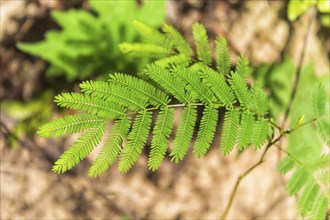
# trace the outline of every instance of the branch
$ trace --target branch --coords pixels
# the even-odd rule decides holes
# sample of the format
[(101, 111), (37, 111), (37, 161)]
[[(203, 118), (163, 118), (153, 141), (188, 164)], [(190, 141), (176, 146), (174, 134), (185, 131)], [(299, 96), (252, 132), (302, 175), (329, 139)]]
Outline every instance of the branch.
[(293, 86), (289, 101), (287, 108), (286, 108), (284, 117), (281, 128), (282, 127), (284, 127), (288, 119), (292, 106), (293, 102), (295, 98), (299, 81), (302, 67), (303, 62), (305, 55), (307, 44), (309, 34), (311, 29), (312, 23), (316, 15), (316, 9), (314, 6), (313, 11), (313, 12), (310, 17), (308, 22), (307, 31), (305, 36), (302, 51), (299, 60), (297, 68), (295, 73), (295, 77)]
[(237, 192), (238, 186), (239, 188), (240, 183), (245, 177), (262, 163), (263, 163), (264, 159), (265, 156), (268, 151), (272, 145), (273, 145), (277, 142), (282, 138), (284, 134), (280, 134), (275, 140), (271, 142), (269, 142), (264, 151), (258, 162), (252, 166), (239, 176), (237, 180), (233, 190), (230, 197), (229, 201), (221, 217), (221, 219), (226, 219), (227, 216), (229, 212), (235, 197)]

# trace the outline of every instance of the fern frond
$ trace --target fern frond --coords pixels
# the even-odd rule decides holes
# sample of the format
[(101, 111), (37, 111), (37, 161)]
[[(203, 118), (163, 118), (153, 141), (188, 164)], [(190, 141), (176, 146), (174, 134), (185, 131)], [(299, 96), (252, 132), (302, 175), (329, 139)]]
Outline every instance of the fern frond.
[(146, 38), (150, 43), (150, 41), (154, 43), (163, 43), (165, 40), (165, 36), (154, 28), (153, 28), (146, 24), (137, 20), (134, 20), (133, 23), (134, 28), (138, 31), (140, 35)]
[(318, 194), (317, 198), (316, 198), (314, 203), (307, 217), (309, 219), (322, 219), (322, 220), (326, 218), (328, 206), (329, 206), (329, 202), (327, 198), (321, 194)]
[(328, 146), (330, 147), (330, 126), (329, 117), (321, 119), (319, 119), (316, 123), (316, 127), (318, 132)]
[(311, 209), (314, 205), (315, 201), (320, 189), (318, 185), (313, 181), (309, 181), (309, 183), (305, 186), (303, 191), (298, 201), (297, 208), (298, 206), (298, 211), (302, 216), (306, 216), (306, 215)]
[(239, 131), (240, 133), (239, 145), (239, 149), (242, 150), (246, 148), (251, 142), (251, 134), (253, 133), (255, 120), (254, 121), (254, 117), (251, 113), (247, 112), (243, 112), (242, 115), (241, 123)]
[(193, 55), (193, 51), (189, 44), (186, 42), (179, 32), (176, 31), (173, 27), (173, 26), (166, 24), (164, 24), (162, 29), (164, 32), (167, 38), (170, 42), (179, 52), (180, 53), (186, 55), (187, 57), (191, 57)]
[(159, 112), (154, 129), (153, 130), (153, 137), (152, 141), (150, 154), (149, 156), (148, 163), (149, 169), (153, 171), (157, 170), (164, 158), (165, 154), (167, 150), (168, 142), (168, 140), (172, 131), (173, 125), (174, 113), (174, 109), (172, 108), (165, 108)]
[(232, 73), (231, 76), (230, 81), (231, 87), (233, 90), (240, 103), (240, 106), (243, 108), (250, 109), (251, 106), (253, 101), (251, 92), (250, 91), (245, 81), (241, 76), (236, 73)]
[(220, 149), (225, 153), (223, 154), (228, 155), (232, 150), (234, 146), (237, 139), (239, 121), (240, 117), (240, 111), (238, 110), (234, 109), (230, 110), (225, 113), (223, 126), (221, 138)]
[(216, 40), (216, 57), (217, 69), (221, 74), (225, 75), (229, 74), (230, 70), (230, 55), (229, 50), (227, 46), (227, 42), (225, 38), (223, 37), (217, 37)]
[(249, 72), (249, 59), (248, 61), (247, 57), (241, 55), (241, 56), (238, 57), (236, 68), (236, 73), (240, 75), (242, 78), (246, 78)]
[(90, 97), (89, 95), (85, 95), (80, 93), (64, 93), (57, 95), (55, 98), (55, 102), (61, 107), (65, 107), (70, 109), (87, 111), (88, 113), (96, 115), (103, 118), (110, 119), (114, 119), (118, 117), (122, 117), (125, 110), (122, 106), (116, 105), (114, 103), (108, 102), (99, 98), (95, 97)]
[(318, 119), (316, 122), (316, 127), (318, 132), (329, 147), (330, 145), (330, 128), (329, 115), (326, 115), (326, 100), (327, 98), (326, 91), (323, 85), (321, 83), (314, 87), (312, 95), (312, 102), (313, 112), (314, 116)]
[(253, 104), (255, 111), (258, 115), (262, 116), (268, 113), (269, 109), (269, 105), (268, 100), (265, 93), (264, 92), (259, 86), (254, 86), (252, 90), (253, 98)]
[(131, 92), (131, 91), (124, 87), (117, 85), (112, 85), (109, 83), (102, 81), (85, 81), (80, 84), (80, 87), (84, 93), (93, 96), (93, 101), (95, 97), (96, 98), (100, 98), (112, 103), (116, 103), (117, 105), (126, 107), (133, 110), (137, 112), (144, 109), (149, 104), (147, 104), (149, 99), (145, 96), (133, 96)]
[(171, 51), (167, 48), (157, 45), (151, 44), (131, 43), (121, 43), (119, 46), (119, 50), (124, 54), (130, 55), (130, 56), (138, 58), (144, 57), (155, 58), (163, 58), (171, 54)]
[(147, 140), (149, 133), (151, 125), (152, 119), (152, 113), (150, 112), (143, 111), (143, 112), (137, 115), (134, 122), (132, 129), (128, 135), (127, 140), (127, 144), (124, 148), (122, 152), (122, 154), (119, 161), (119, 172), (123, 173), (128, 171), (133, 165), (137, 160), (140, 155)]
[(192, 72), (187, 68), (179, 67), (178, 67), (173, 70), (173, 75), (184, 84), (186, 89), (190, 92), (194, 99), (199, 100), (205, 103), (211, 103), (214, 96), (213, 92), (209, 89), (205, 83), (202, 83), (201, 79), (200, 79), (199, 75)]
[(228, 84), (226, 82), (223, 76), (218, 73), (212, 69), (206, 66), (201, 65), (201, 70), (199, 73), (202, 78), (203, 78), (203, 82), (212, 90), (217, 98), (224, 104), (225, 104), (228, 109), (232, 107), (232, 105), (235, 100), (235, 96)]
[(209, 43), (207, 33), (203, 25), (199, 24), (200, 23), (195, 23), (193, 26), (193, 35), (197, 53), (198, 57), (198, 60), (202, 62), (207, 65), (210, 65), (212, 60), (211, 51), (209, 45)]
[(253, 131), (251, 137), (251, 145), (252, 143), (255, 147), (255, 149), (259, 149), (264, 143), (269, 135), (270, 131), (270, 124), (268, 120), (264, 118), (261, 118), (255, 122)]
[(199, 158), (205, 155), (207, 151), (210, 147), (212, 143), (216, 130), (218, 119), (218, 109), (214, 108), (211, 104), (210, 106), (206, 106), (204, 110), (199, 129), (197, 136), (197, 139), (194, 145), (194, 154)]
[(40, 127), (38, 132), (36, 133), (42, 137), (57, 137), (65, 135), (65, 136), (70, 134), (77, 133), (81, 132), (93, 127), (97, 127), (100, 124), (104, 123), (105, 120), (97, 116), (92, 115), (83, 113), (82, 114), (68, 115), (61, 118), (59, 118)]
[(82, 160), (87, 157), (90, 152), (98, 145), (101, 140), (103, 135), (105, 132), (105, 123), (102, 123), (96, 127), (92, 128), (82, 135), (77, 141), (73, 143), (73, 145), (66, 150), (54, 164), (53, 168), (52, 170), (57, 173), (63, 173), (72, 168)]
[(93, 163), (89, 170), (89, 176), (94, 177), (100, 176), (103, 173), (109, 168), (109, 166), (113, 164), (116, 158), (117, 158), (121, 151), (123, 142), (125, 138), (126, 138), (130, 128), (131, 124), (130, 118), (125, 117), (125, 118), (117, 120), (115, 122), (112, 128), (111, 129), (109, 136), (102, 149), (95, 161)]
[(195, 123), (196, 123), (197, 113), (196, 106), (187, 105), (184, 109), (181, 116), (174, 141), (173, 142), (173, 149), (170, 155), (173, 158), (170, 160), (174, 161), (173, 160), (177, 163), (184, 158), (188, 150), (190, 142), (193, 136)]
[(110, 77), (109, 81), (113, 84), (117, 84), (122, 86), (128, 89), (132, 92), (136, 93), (137, 92), (143, 95), (140, 96), (146, 96), (151, 104), (156, 107), (165, 106), (171, 101), (168, 95), (158, 89), (145, 81), (129, 75), (120, 73), (115, 73), (108, 76)]
[(188, 103), (191, 101), (191, 97), (186, 93), (185, 88), (185, 84), (180, 81), (175, 79), (173, 75), (167, 70), (160, 67), (156, 65), (148, 65), (145, 72), (148, 76), (156, 82), (162, 87), (169, 92), (182, 103)]
[(322, 84), (318, 84), (314, 89), (312, 95), (312, 103), (314, 115), (317, 117), (320, 117), (324, 115), (325, 114), (326, 100), (326, 91), (323, 85)]
[(279, 163), (277, 167), (277, 168), (281, 174), (285, 174), (294, 168), (295, 164), (294, 160), (291, 157), (287, 156), (283, 158)]
[(310, 177), (306, 171), (305, 169), (300, 168), (296, 170), (289, 180), (287, 184), (287, 188), (290, 194), (291, 195), (296, 194), (301, 188), (309, 179)]
[(164, 68), (170, 68), (174, 66), (182, 66), (187, 67), (189, 64), (189, 59), (183, 54), (177, 54), (179, 55), (175, 55), (161, 59), (158, 60), (154, 62), (157, 66)]

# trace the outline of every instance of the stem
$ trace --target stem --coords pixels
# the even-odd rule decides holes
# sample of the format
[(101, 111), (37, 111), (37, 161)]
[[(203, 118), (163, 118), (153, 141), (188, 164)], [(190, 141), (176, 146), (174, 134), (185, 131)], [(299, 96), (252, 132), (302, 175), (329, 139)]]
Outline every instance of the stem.
[(283, 133), (274, 140), (275, 141), (269, 142), (264, 151), (258, 162), (252, 166), (239, 176), (237, 180), (233, 190), (230, 197), (229, 201), (221, 217), (221, 219), (226, 219), (227, 216), (229, 212), (235, 197), (239, 186), (241, 181), (251, 172), (260, 165), (263, 161), (266, 154), (272, 145), (273, 145), (280, 140), (283, 136)]
[(297, 68), (295, 73), (295, 77), (293, 86), (289, 101), (287, 108), (286, 108), (284, 117), (281, 128), (282, 127), (284, 127), (288, 119), (292, 106), (293, 102), (295, 98), (299, 81), (301, 73), (302, 66), (305, 55), (307, 44), (309, 34), (311, 29), (312, 23), (313, 20), (316, 15), (316, 9), (314, 6), (313, 11), (313, 12), (309, 19), (308, 23), (307, 30), (304, 40), (302, 51), (300, 56)]

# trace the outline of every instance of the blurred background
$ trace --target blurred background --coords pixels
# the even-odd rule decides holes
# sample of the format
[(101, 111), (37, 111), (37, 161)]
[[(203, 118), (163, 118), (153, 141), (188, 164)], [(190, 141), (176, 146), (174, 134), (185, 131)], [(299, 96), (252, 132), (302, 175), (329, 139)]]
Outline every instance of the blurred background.
[[(118, 174), (117, 163), (100, 177), (95, 179), (88, 177), (88, 168), (97, 155), (98, 149), (68, 173), (60, 175), (51, 172), (52, 164), (76, 136), (57, 139), (42, 139), (35, 134), (39, 126), (68, 112), (55, 106), (52, 99), (58, 92), (77, 91), (80, 80), (93, 79), (106, 79), (109, 73), (117, 71), (137, 75), (140, 68), (149, 61), (145, 58), (138, 60), (125, 56), (117, 49), (120, 42), (143, 42), (132, 26), (132, 21), (138, 19), (154, 27), (159, 27), (166, 21), (178, 29), (188, 41), (192, 42), (191, 28), (194, 22), (199, 22), (205, 26), (211, 40), (220, 34), (228, 40), (233, 65), (240, 54), (248, 56), (251, 66), (251, 79), (263, 84), (270, 98), (273, 117), (280, 122), (292, 88), (292, 80), (302, 52), (305, 35), (309, 29), (302, 69), (300, 88), (291, 118), (295, 122), (310, 105), (309, 96), (312, 85), (317, 82), (329, 82), (329, 65), (330, 55), (329, 28), (330, 22), (328, 0), (320, 1), (324, 6), (303, 5), (300, 0), (278, 1), (152, 0), (120, 1), (102, 0), (0, 0), (1, 14), (0, 53), (1, 71), (0, 97), (1, 105), (0, 139), (1, 159), (1, 219), (171, 219), (216, 219), (221, 216), (237, 177), (248, 167), (256, 163), (261, 155), (260, 151), (247, 150), (240, 154), (236, 152), (227, 157), (220, 154), (215, 145), (205, 157), (197, 159), (190, 152), (178, 166), (166, 158), (158, 171), (148, 171), (146, 151), (128, 174)], [(296, 198), (289, 196), (285, 189), (286, 177), (281, 176), (276, 169), (279, 158), (277, 150), (272, 149), (265, 162), (242, 182), (228, 217), (232, 219), (296, 219)], [(297, 141), (315, 141), (308, 128), (297, 138), (282, 142), (282, 146), (294, 146)], [(307, 29), (314, 9), (318, 12)]]

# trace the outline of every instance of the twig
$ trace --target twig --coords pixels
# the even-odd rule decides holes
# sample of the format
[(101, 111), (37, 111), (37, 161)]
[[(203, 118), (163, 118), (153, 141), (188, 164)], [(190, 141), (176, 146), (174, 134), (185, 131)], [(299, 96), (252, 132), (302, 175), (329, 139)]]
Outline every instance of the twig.
[(230, 197), (229, 201), (221, 217), (221, 219), (226, 219), (227, 216), (229, 212), (235, 197), (237, 192), (238, 186), (239, 188), (240, 183), (245, 177), (262, 163), (263, 163), (264, 159), (265, 156), (268, 151), (272, 145), (273, 145), (277, 142), (282, 138), (284, 134), (280, 134), (274, 141), (269, 142), (264, 151), (258, 162), (252, 166), (238, 177), (238, 178), (235, 185)]
[(282, 122), (282, 126), (280, 127), (284, 127), (288, 119), (292, 106), (293, 102), (295, 98), (299, 81), (302, 67), (303, 61), (305, 56), (308, 38), (309, 34), (311, 29), (312, 23), (316, 15), (316, 10), (314, 6), (313, 11), (313, 12), (309, 19), (308, 23), (307, 30), (304, 40), (302, 51), (300, 56), (297, 68), (295, 73), (295, 77), (293, 86), (289, 101), (287, 108), (286, 107), (284, 118)]

